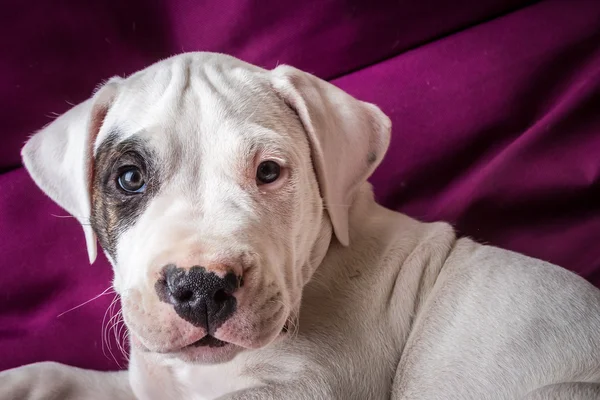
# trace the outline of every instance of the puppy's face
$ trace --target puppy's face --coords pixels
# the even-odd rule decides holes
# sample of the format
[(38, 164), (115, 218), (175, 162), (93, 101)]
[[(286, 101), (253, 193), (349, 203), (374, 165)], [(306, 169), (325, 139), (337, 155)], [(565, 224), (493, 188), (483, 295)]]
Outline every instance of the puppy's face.
[(321, 230), (323, 207), (311, 161), (308, 141), (298, 117), (270, 88), (268, 82), (247, 69), (219, 69), (209, 64), (186, 64), (144, 72), (124, 86), (105, 122), (104, 136), (98, 138), (95, 153), (91, 221), (99, 240), (115, 267), (114, 286), (121, 295), (125, 320), (131, 331), (134, 344), (154, 352), (175, 353), (182, 357), (210, 361), (229, 357), (242, 348), (260, 348), (278, 337), (298, 304), (302, 288), (311, 274), (310, 265), (311, 248)]
[(355, 188), (363, 182), (382, 158), (388, 142), (389, 121), (376, 107), (357, 101), (333, 86), (286, 66), (269, 72), (223, 55), (198, 53), (171, 58), (101, 89), (93, 99), (79, 105), (30, 139), (23, 151), (25, 165), (40, 187), (82, 222), (92, 260), (96, 236), (115, 269), (114, 287), (122, 298), (123, 314), (135, 347), (193, 362), (212, 363), (227, 361), (245, 349), (262, 348), (286, 333), (287, 322), (297, 313), (304, 287), (326, 252), (333, 230), (341, 243), (348, 244), (347, 208)]

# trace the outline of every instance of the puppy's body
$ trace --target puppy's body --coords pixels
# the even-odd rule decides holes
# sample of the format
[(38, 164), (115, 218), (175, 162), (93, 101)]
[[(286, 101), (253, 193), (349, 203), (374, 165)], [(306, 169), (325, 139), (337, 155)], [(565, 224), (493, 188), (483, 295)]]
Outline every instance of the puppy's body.
[(172, 370), (161, 370), (161, 381), (173, 390), (172, 398), (216, 399), (238, 385), (252, 388), (221, 398), (234, 399), (534, 399), (597, 399), (600, 394), (600, 351), (594, 339), (600, 331), (600, 295), (589, 283), (565, 270), (518, 254), (456, 238), (451, 227), (445, 223), (424, 224), (376, 205), (367, 186), (352, 213), (352, 241), (359, 244), (351, 250), (335, 244), (330, 248), (313, 280), (305, 287), (297, 334), (254, 353), (245, 353), (225, 366), (190, 366), (176, 363)]
[[(108, 133), (134, 115), (134, 130), (158, 131), (150, 119), (177, 130), (179, 139), (152, 132), (147, 153), (168, 164), (175, 147), (180, 168), (156, 171), (141, 204), (113, 193), (112, 180), (95, 178), (90, 196), (75, 187), (76, 195), (55, 192), (57, 186), (36, 161), (45, 159), (36, 140), (24, 153), (29, 171), (47, 193), (81, 220), (90, 215), (95, 231), (85, 230), (88, 239), (96, 234), (116, 269), (115, 287), (123, 297), (125, 317), (134, 338), (129, 372), (102, 373), (43, 363), (0, 373), (0, 399), (48, 399), (53, 392), (60, 399), (474, 399), (600, 399), (600, 292), (589, 283), (564, 269), (518, 254), (457, 238), (449, 224), (424, 224), (375, 204), (370, 186), (363, 182), (386, 151), (390, 123), (377, 109), (348, 97), (337, 89), (295, 71), (267, 72), (224, 56), (202, 54), (176, 57), (151, 68), (151, 81), (138, 74), (118, 86), (117, 96), (101, 88), (91, 115), (103, 115), (99, 124), (92, 123), (96, 165), (112, 165), (112, 151), (101, 150), (108, 137), (119, 142), (133, 136), (126, 132), (116, 139)], [(175, 262), (187, 271), (190, 257), (218, 277), (226, 270), (243, 276), (245, 283), (234, 291), (236, 311), (213, 326), (178, 312), (161, 297), (165, 267)], [(273, 145), (266, 153), (290, 169), (277, 186), (260, 186), (256, 193), (245, 176), (245, 157), (253, 165), (255, 145), (241, 146), (239, 141), (255, 136)], [(135, 211), (136, 219), (121, 227), (114, 201)], [(226, 104), (253, 104), (247, 92), (260, 94), (261, 102), (249, 114)], [(197, 347), (197, 340), (206, 336), (221, 341), (218, 348)], [(158, 94), (166, 115), (156, 110), (143, 114)], [(282, 133), (282, 142), (269, 132)], [(195, 184), (204, 190), (192, 192)]]

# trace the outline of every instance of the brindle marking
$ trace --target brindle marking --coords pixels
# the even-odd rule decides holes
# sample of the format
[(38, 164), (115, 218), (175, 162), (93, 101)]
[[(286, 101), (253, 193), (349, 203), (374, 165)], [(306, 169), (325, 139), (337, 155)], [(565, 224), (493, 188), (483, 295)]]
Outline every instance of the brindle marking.
[[(158, 191), (160, 182), (158, 169), (156, 167), (156, 155), (140, 137), (130, 137), (120, 142), (118, 133), (111, 133), (101, 144), (96, 153), (93, 165), (91, 223), (94, 230), (102, 247), (112, 258), (116, 263), (116, 246), (119, 236), (134, 224), (139, 217), (144, 211), (153, 195)], [(143, 174), (147, 189), (142, 193), (133, 194), (124, 192), (119, 186), (117, 180), (126, 167), (137, 166)]]

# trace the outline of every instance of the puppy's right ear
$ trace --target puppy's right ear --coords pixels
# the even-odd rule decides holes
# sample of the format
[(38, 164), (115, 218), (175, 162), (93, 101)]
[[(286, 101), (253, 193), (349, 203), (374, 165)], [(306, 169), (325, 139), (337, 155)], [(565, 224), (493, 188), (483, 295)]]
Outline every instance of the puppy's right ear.
[(337, 87), (315, 76), (284, 64), (271, 71), (271, 80), (273, 89), (298, 116), (307, 134), (319, 187), (337, 239), (344, 247), (350, 244), (349, 215), (349, 208), (358, 189), (370, 176), (383, 158), (390, 142), (391, 120), (376, 106), (356, 99)]
[(83, 227), (90, 264), (94, 262), (97, 254), (96, 236), (90, 223), (91, 207), (91, 186), (93, 171), (93, 148), (99, 131), (118, 91), (120, 78), (112, 78), (95, 93), (93, 97), (74, 107), (32, 136), (23, 147), (21, 154), (25, 168), (39, 187), (54, 201), (78, 220)]

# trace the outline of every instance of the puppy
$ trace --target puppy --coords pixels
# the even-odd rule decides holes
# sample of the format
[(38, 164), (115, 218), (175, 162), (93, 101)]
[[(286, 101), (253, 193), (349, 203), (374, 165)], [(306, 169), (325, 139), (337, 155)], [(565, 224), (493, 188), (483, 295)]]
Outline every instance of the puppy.
[(31, 137), (22, 151), (25, 166), (40, 189), (81, 222), (91, 263), (95, 260), (98, 241), (114, 268), (114, 288), (121, 296), (123, 315), (131, 336), (131, 359), (128, 371), (103, 373), (52, 363), (35, 364), (0, 373), (0, 399), (507, 399), (600, 399), (600, 291), (578, 276), (557, 266), (458, 237), (446, 223), (424, 224), (375, 204), (367, 179), (383, 158), (390, 140), (391, 121), (375, 106), (355, 99), (329, 83), (286, 65), (267, 71), (222, 54), (190, 53), (166, 59), (126, 78), (112, 78), (92, 96)]

